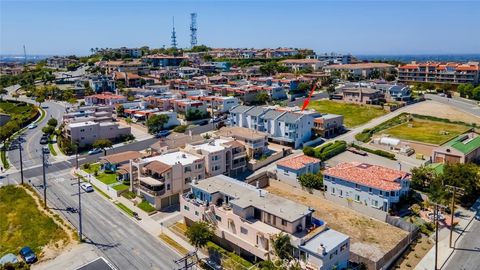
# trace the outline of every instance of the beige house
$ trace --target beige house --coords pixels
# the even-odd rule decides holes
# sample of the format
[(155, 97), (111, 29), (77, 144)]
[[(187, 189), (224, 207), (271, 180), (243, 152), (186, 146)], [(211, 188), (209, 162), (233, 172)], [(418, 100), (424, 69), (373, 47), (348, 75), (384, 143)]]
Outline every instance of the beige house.
[(343, 90), (343, 100), (349, 103), (364, 104), (378, 104), (383, 97), (383, 93), (379, 90), (368, 88), (346, 88), (344, 89)]
[(131, 128), (128, 126), (120, 126), (119, 124), (111, 122), (99, 122), (87, 121), (85, 122), (81, 122), (69, 123), (65, 126), (64, 131), (64, 136), (69, 139), (73, 143), (77, 143), (81, 147), (92, 145), (96, 140), (103, 139), (114, 140), (122, 136), (126, 136), (131, 135)]
[(271, 239), (282, 233), (288, 234), (294, 247), (294, 256), (302, 261), (302, 269), (344, 269), (347, 265), (349, 254), (349, 237), (333, 230), (327, 228), (323, 221), (313, 218), (314, 210), (306, 206), (269, 193), (248, 184), (223, 175), (219, 175), (193, 183), (191, 191), (180, 198), (181, 211), (187, 225), (197, 221), (206, 221), (215, 225), (215, 241), (243, 256), (268, 260), (274, 255)]
[(247, 165), (246, 157), (247, 155), (245, 146), (241, 143), (235, 140), (229, 139), (213, 139), (205, 141), (185, 145), (185, 151), (193, 153), (199, 154), (205, 157), (205, 168), (207, 177), (222, 174), (233, 176), (240, 174), (246, 170), (246, 163)]
[(130, 172), (131, 186), (132, 190), (151, 204), (157, 209), (161, 209), (173, 205), (178, 204), (180, 195), (190, 189), (190, 183), (194, 180), (200, 180), (205, 178), (205, 164), (203, 156), (190, 153), (183, 151), (174, 151), (157, 156), (141, 159), (132, 160), (130, 166)]
[(267, 133), (261, 132), (254, 130), (242, 127), (223, 127), (215, 133), (220, 137), (229, 138), (233, 138), (238, 141), (245, 145), (248, 157), (251, 157), (255, 155), (259, 155), (260, 156), (266, 152), (267, 150), (268, 141), (268, 137)]

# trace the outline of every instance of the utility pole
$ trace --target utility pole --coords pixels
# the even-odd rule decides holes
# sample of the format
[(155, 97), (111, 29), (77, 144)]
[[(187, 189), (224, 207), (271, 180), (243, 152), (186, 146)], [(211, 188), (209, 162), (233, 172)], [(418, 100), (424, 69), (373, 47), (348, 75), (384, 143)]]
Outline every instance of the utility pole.
[(47, 203), (46, 192), (47, 188), (46, 181), (46, 166), (47, 166), (46, 162), (47, 162), (45, 157), (47, 154), (46, 148), (42, 147), (42, 159), (43, 177), (43, 184), (44, 202), (44, 208), (47, 208)]
[(79, 239), (81, 243), (83, 241), (82, 237), (83, 233), (82, 226), (82, 216), (81, 199), (81, 193), (80, 180), (80, 176), (77, 176), (78, 192), (78, 196), (79, 206), (78, 210), (79, 220)]
[(435, 233), (435, 263), (434, 270), (438, 270), (437, 264), (438, 262), (438, 224), (439, 216), (438, 209), (441, 208), (446, 208), (446, 206), (436, 203), (432, 202), (430, 203), (435, 206), (434, 211), (434, 215)]
[(450, 227), (449, 244), (450, 248), (453, 248), (452, 240), (453, 236), (453, 231), (454, 225), (453, 227), (455, 208), (455, 203), (456, 193), (463, 195), (464, 190), (465, 189), (450, 185), (445, 185), (449, 190), (453, 192), (452, 196), (451, 207), (451, 216)]
[(22, 146), (20, 141), (18, 142), (19, 152), (20, 162), (20, 166), (21, 172), (20, 170), (21, 176), (21, 183), (23, 186), (24, 182), (24, 178), (23, 167), (22, 150)]

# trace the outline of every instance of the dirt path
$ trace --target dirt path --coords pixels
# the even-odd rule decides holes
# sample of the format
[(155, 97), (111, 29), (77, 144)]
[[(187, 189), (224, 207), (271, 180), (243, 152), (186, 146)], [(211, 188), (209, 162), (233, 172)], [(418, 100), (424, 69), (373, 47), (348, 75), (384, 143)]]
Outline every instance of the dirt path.
[(456, 121), (461, 121), (467, 123), (475, 123), (480, 126), (480, 118), (474, 115), (460, 110), (452, 106), (433, 101), (429, 101), (420, 103), (416, 106), (410, 110), (407, 110), (407, 112), (412, 113), (423, 115), (433, 116), (435, 117), (448, 119)]

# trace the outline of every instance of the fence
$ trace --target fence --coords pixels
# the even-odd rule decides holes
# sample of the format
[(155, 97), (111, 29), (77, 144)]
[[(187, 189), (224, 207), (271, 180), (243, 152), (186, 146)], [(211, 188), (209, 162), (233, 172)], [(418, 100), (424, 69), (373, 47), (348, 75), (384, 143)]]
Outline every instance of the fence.
[[(330, 201), (358, 212), (370, 217), (374, 218), (378, 220), (385, 221), (387, 216), (388, 216), (387, 212), (367, 206), (361, 203), (353, 202), (355, 201), (348, 200), (345, 198), (341, 198), (337, 196), (331, 195), (331, 194), (327, 192), (323, 192), (321, 196)], [(314, 192), (322, 193), (322, 192), (316, 191)]]
[(252, 171), (255, 171), (262, 167), (263, 167), (277, 160), (286, 156), (291, 153), (291, 149), (287, 149), (275, 153), (263, 160), (257, 160), (254, 164), (251, 160), (247, 165), (247, 168)]

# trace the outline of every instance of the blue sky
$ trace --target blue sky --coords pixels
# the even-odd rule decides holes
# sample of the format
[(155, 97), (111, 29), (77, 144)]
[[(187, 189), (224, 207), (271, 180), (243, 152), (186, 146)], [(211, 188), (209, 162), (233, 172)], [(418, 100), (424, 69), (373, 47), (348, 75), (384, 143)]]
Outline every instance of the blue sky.
[(88, 1), (67, 0), (61, 1), (12, 1), (0, 0), (0, 54), (23, 54), (22, 45), (26, 45), (28, 54), (88, 54), (91, 47), (149, 46), (154, 47), (169, 46), (172, 20), (174, 15), (179, 47), (187, 47), (189, 43), (189, 13), (198, 12), (198, 43), (214, 47), (308, 47), (320, 52), (335, 52), (359, 54), (414, 54), (435, 53), (444, 54), (467, 53), (480, 53), (480, 19), (480, 1), (359, 1), (200, 1)]

